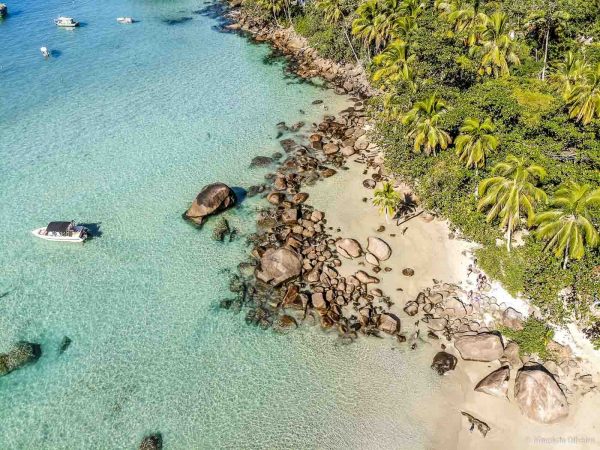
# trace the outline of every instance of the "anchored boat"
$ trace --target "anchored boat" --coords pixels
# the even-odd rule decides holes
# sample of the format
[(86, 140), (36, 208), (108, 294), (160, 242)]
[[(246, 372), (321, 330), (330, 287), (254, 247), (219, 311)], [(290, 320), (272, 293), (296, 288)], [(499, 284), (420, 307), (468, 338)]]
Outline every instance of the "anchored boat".
[(119, 17), (115, 20), (119, 23), (124, 24), (130, 24), (134, 23), (134, 19), (130, 17)]
[(88, 237), (88, 230), (83, 226), (79, 225), (75, 225), (74, 221), (69, 222), (65, 221), (60, 221), (56, 222), (51, 222), (45, 227), (39, 228), (32, 231), (32, 234), (37, 237), (46, 240), (68, 242), (84, 242)]
[(69, 28), (73, 28), (79, 26), (79, 22), (78, 22), (73, 19), (74, 18), (61, 16), (54, 20), (54, 22), (58, 27)]
[(40, 50), (44, 58), (48, 58), (50, 55), (50, 53), (46, 46), (42, 47), (41, 46)]

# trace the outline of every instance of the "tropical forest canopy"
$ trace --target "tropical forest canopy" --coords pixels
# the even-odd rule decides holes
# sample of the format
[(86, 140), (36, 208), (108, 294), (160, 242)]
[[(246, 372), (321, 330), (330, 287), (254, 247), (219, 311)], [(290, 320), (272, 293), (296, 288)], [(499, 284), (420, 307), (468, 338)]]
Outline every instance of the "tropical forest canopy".
[(362, 65), (381, 94), (371, 100), (371, 112), (377, 120), (379, 136), (390, 171), (412, 181), (425, 206), (450, 219), (454, 227), (466, 237), (483, 244), (477, 254), (479, 264), (511, 292), (525, 294), (552, 320), (578, 320), (588, 327), (591, 338), (600, 338), (600, 325), (591, 311), (600, 301), (600, 27), (600, 0), (532, 0), (510, 1), (445, 0), (316, 0), (300, 4), (284, 0), (246, 0), (244, 5), (282, 24), (292, 24), (324, 57)]

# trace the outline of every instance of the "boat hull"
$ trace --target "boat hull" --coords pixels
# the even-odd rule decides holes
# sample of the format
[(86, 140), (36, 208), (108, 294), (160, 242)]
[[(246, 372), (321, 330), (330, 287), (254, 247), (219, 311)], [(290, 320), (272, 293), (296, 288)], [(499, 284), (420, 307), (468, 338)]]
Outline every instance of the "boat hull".
[[(68, 236), (52, 235), (42, 234), (46, 231), (46, 227), (42, 227), (34, 230), (31, 232), (35, 237), (49, 241), (63, 242), (76, 243), (83, 243), (86, 238), (79, 235), (72, 236)], [(81, 229), (77, 226), (76, 230), (80, 231)]]

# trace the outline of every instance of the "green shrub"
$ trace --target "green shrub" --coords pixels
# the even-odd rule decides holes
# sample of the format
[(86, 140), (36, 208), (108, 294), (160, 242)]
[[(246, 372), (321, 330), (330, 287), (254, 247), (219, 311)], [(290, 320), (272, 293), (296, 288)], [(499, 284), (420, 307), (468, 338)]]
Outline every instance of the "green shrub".
[(551, 359), (553, 356), (547, 347), (554, 335), (553, 330), (543, 321), (533, 317), (529, 317), (523, 324), (523, 329), (518, 331), (505, 327), (500, 327), (499, 331), (506, 337), (519, 345), (519, 350), (521, 355), (531, 355), (536, 354), (543, 360)]

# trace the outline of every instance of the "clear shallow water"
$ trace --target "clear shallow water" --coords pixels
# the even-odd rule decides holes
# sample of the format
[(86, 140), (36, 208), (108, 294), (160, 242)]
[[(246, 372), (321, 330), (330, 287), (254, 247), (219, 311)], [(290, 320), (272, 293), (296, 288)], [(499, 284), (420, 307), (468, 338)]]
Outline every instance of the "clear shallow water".
[[(226, 269), (233, 269), (247, 250), (242, 239), (227, 245), (212, 242), (209, 228), (199, 231), (182, 222), (180, 215), (203, 185), (217, 180), (243, 187), (261, 181), (264, 171), (246, 169), (252, 157), (278, 151), (275, 123), (318, 120), (324, 110), (310, 103), (317, 98), (340, 102), (328, 92), (283, 76), (282, 63), (264, 64), (268, 47), (251, 45), (238, 36), (215, 32), (216, 20), (193, 12), (208, 6), (199, 1), (21, 1), (9, 3), (10, 17), (0, 24), (0, 290), (0, 352), (19, 339), (41, 343), (44, 354), (36, 364), (0, 378), (0, 448), (135, 448), (145, 433), (162, 431), (166, 448), (420, 448), (425, 431), (403, 411), (410, 411), (436, 383), (427, 371), (414, 384), (414, 371), (424, 372), (420, 359), (405, 358), (387, 341), (364, 341), (352, 346), (338, 346), (334, 338), (309, 328), (284, 337), (245, 326), (242, 316), (220, 311), (214, 305), (228, 295)], [(52, 220), (71, 220), (98, 225), (102, 235), (83, 246), (58, 245), (34, 239), (28, 232)], [(228, 219), (245, 234), (253, 228), (254, 199), (227, 213)], [(85, 24), (74, 31), (56, 29), (51, 19), (61, 14), (74, 16)], [(141, 21), (131, 26), (117, 25), (115, 17), (128, 14)], [(74, 343), (59, 357), (58, 346), (66, 334)], [(43, 44), (56, 52), (45, 62), (38, 51)], [(164, 21), (192, 17), (174, 26)]]

